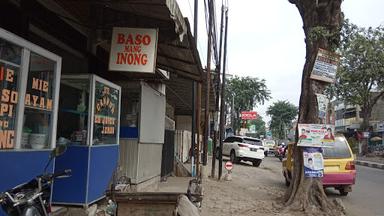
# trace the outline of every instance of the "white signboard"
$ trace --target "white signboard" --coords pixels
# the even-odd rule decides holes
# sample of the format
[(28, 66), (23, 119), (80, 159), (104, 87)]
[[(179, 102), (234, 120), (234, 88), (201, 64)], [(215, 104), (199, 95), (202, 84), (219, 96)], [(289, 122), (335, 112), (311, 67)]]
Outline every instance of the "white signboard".
[(149, 73), (154, 73), (156, 64), (157, 43), (157, 39), (158, 33), (157, 29), (128, 28), (118, 27), (114, 27), (113, 30), (111, 42), (111, 46), (109, 64), (109, 70), (112, 71), (140, 72)]
[(298, 146), (317, 147), (333, 147), (335, 142), (335, 140), (334, 133), (335, 129), (334, 125), (318, 124), (300, 124), (298, 125), (299, 133), (299, 139)]
[(319, 80), (332, 83), (335, 81), (336, 73), (339, 62), (340, 57), (338, 54), (319, 48), (314, 65), (310, 78), (312, 79)]

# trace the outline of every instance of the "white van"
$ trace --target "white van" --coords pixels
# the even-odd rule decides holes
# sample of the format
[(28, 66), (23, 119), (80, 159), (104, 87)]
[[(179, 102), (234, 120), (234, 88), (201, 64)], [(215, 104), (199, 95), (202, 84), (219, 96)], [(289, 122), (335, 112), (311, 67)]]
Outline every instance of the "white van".
[(264, 139), (263, 142), (262, 141), (265, 151), (264, 150), (265, 156), (268, 156), (269, 153), (275, 153), (276, 149), (276, 144), (274, 140), (268, 140)]

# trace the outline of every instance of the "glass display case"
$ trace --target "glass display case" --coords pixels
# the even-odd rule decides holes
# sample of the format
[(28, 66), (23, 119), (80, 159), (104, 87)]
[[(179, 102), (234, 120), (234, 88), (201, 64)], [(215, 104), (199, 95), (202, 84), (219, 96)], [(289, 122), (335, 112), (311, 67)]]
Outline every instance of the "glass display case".
[[(6, 170), (0, 173), (0, 192), (4, 191), (31, 179), (31, 177), (39, 175), (43, 171), (49, 157), (51, 149), (55, 147), (56, 143), (56, 130), (60, 73), (61, 75), (61, 57), (18, 36), (0, 28), (0, 86), (1, 90), (0, 105), (0, 170)], [(46, 171), (51, 172), (54, 166), (50, 166)]]
[(118, 163), (120, 112), (121, 88), (118, 86), (102, 78), (92, 74), (87, 75), (63, 75), (61, 80), (57, 130), (58, 144), (67, 144), (67, 150), (64, 155), (56, 159), (55, 168), (58, 171), (66, 169), (72, 169), (72, 176), (63, 180), (59, 179), (54, 183), (53, 192), (53, 202), (58, 204), (87, 205), (103, 197)]

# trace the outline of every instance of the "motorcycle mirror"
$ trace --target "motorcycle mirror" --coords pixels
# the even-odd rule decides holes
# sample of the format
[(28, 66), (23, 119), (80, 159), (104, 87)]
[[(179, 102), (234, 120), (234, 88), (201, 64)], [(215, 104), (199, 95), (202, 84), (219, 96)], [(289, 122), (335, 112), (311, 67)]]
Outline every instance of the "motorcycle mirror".
[(67, 146), (65, 145), (57, 145), (56, 148), (53, 149), (51, 153), (50, 157), (53, 158), (57, 157), (65, 153), (65, 152), (67, 148)]
[(51, 152), (50, 157), (49, 155), (49, 159), (44, 169), (44, 173), (45, 173), (50, 163), (53, 159), (54, 158), (61, 155), (66, 151), (67, 147), (66, 145), (57, 145)]

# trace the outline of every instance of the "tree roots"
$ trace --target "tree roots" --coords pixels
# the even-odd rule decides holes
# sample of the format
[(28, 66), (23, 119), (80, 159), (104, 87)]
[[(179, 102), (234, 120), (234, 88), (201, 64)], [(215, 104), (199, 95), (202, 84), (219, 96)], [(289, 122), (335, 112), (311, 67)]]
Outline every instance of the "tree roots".
[(296, 192), (292, 193), (287, 201), (287, 198), (280, 209), (281, 212), (301, 212), (305, 215), (314, 215), (318, 216), (322, 215), (327, 216), (338, 216), (345, 215), (346, 213), (345, 209), (340, 199), (329, 199), (325, 193), (322, 185), (320, 179), (305, 179), (302, 183), (301, 187), (295, 187), (297, 188)]

